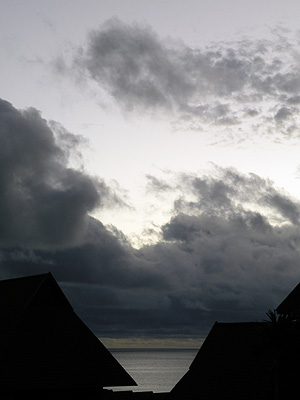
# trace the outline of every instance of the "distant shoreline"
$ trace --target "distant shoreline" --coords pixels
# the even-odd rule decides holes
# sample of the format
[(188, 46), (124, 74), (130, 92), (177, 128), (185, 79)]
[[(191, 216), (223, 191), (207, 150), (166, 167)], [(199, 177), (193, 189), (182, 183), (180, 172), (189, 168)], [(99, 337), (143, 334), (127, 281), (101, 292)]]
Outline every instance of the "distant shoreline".
[(147, 352), (156, 351), (154, 352), (161, 351), (167, 352), (182, 351), (196, 351), (200, 349), (198, 348), (160, 348), (162, 347), (154, 348), (149, 347), (143, 348), (132, 348), (130, 347), (126, 348), (117, 347), (113, 348), (108, 348), (109, 351), (114, 352), (120, 352), (118, 351), (125, 352), (134, 352), (143, 351)]
[(137, 337), (121, 338), (98, 337), (102, 344), (104, 344), (107, 349), (117, 349), (121, 348), (132, 349), (146, 349), (146, 348), (158, 350), (159, 349), (170, 349), (172, 350), (181, 349), (185, 350), (190, 349), (194, 350), (199, 349), (202, 345), (206, 337), (173, 338), (141, 338)]

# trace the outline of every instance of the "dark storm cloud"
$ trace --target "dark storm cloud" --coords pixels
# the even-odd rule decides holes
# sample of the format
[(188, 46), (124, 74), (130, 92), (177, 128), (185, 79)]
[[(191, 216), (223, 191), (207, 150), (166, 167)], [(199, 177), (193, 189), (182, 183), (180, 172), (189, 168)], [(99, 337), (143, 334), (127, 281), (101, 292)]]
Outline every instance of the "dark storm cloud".
[(300, 203), (273, 186), (272, 182), (253, 174), (246, 175), (232, 169), (217, 169), (209, 176), (181, 174), (169, 176), (161, 182), (157, 177), (149, 177), (152, 190), (168, 195), (180, 188), (180, 194), (174, 203), (173, 216), (161, 229), (161, 241), (135, 250), (117, 228), (112, 234), (99, 220), (87, 217), (84, 242), (76, 246), (58, 246), (52, 249), (23, 247), (21, 242), (13, 248), (1, 246), (0, 259), (2, 277), (10, 277), (51, 271), (59, 282), (77, 312), (99, 336), (164, 336), (205, 335), (215, 321), (238, 321), (262, 319), (267, 309), (276, 307), (285, 295), (297, 284), (300, 277), (299, 262), (300, 231), (299, 222)]
[[(166, 186), (166, 181), (153, 180), (152, 190), (167, 193), (182, 186), (181, 200), (174, 203), (173, 217), (162, 228), (162, 239), (154, 245), (145, 246), (138, 250), (127, 247), (118, 261), (115, 257), (122, 252), (113, 250), (109, 258), (117, 266), (117, 270), (106, 261), (106, 278), (102, 277), (98, 285), (102, 297), (99, 303), (87, 289), (85, 293), (86, 299), (81, 305), (80, 311), (99, 334), (104, 335), (107, 328), (110, 335), (205, 335), (215, 321), (246, 321), (263, 319), (268, 308), (275, 308), (279, 303), (298, 282), (300, 278), (299, 261), (300, 230), (299, 221), (299, 202), (275, 187), (272, 182), (253, 174), (246, 175), (231, 169), (217, 169), (211, 176), (179, 175)], [(72, 288), (68, 286), (68, 293), (75, 298)], [(92, 305), (86, 310), (83, 303)], [(119, 277), (108, 276), (119, 273)]]
[[(194, 201), (181, 196), (180, 201), (175, 202), (174, 217), (162, 227), (163, 240), (159, 245), (146, 249), (152, 255), (157, 254), (164, 267), (170, 270), (170, 278), (177, 289), (173, 298), (177, 298), (182, 307), (200, 309), (219, 319), (238, 318), (242, 320), (255, 314), (263, 313), (264, 308), (275, 307), (285, 289), (297, 283), (300, 276), (299, 263), (299, 203), (273, 187), (273, 183), (254, 175), (244, 175), (232, 170), (219, 170), (215, 177), (184, 176), (184, 190), (187, 196), (194, 195)], [(280, 223), (274, 224), (270, 223), (275, 218)], [(181, 264), (183, 268), (179, 274)]]
[(36, 109), (28, 109), (24, 111), (17, 110), (8, 102), (1, 100), (0, 105), (0, 239), (1, 246), (46, 247), (77, 244), (82, 240), (87, 222), (88, 213), (101, 204), (102, 197), (109, 196), (109, 190), (104, 183), (90, 177), (81, 171), (68, 167), (68, 160), (70, 149), (80, 142), (80, 138), (60, 129), (57, 135)]
[[(204, 124), (212, 124), (216, 127), (249, 128), (249, 123), (255, 123), (257, 135), (275, 129), (277, 121), (286, 122), (279, 134), (286, 133), (290, 136), (298, 134), (287, 119), (299, 117), (298, 94), (300, 86), (300, 73), (299, 56), (296, 41), (275, 32), (272, 40), (239, 39), (235, 42), (215, 42), (204, 48), (191, 47), (181, 42), (161, 39), (148, 27), (140, 25), (129, 25), (117, 20), (110, 20), (100, 28), (90, 33), (86, 46), (79, 51), (71, 68), (79, 71), (81, 76), (88, 77), (95, 81), (101, 89), (105, 89), (124, 110), (153, 111), (171, 111), (172, 117), (176, 118), (177, 125), (202, 130)], [(244, 113), (244, 109), (264, 111)], [(61, 73), (71, 72), (66, 65)], [(294, 108), (288, 108), (288, 104), (293, 104)], [(274, 107), (277, 109), (274, 120)]]

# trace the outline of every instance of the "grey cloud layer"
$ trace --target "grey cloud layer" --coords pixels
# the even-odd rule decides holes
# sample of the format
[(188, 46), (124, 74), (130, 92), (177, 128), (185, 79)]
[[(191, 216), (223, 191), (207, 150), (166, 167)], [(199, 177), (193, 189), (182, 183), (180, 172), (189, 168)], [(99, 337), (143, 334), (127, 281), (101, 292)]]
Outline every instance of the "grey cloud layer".
[[(179, 194), (174, 202), (172, 218), (161, 227), (161, 238), (156, 244), (134, 249), (122, 234), (115, 229), (113, 234), (99, 221), (90, 217), (89, 212), (111, 194), (109, 188), (82, 172), (68, 167), (68, 157), (72, 147), (61, 143), (60, 134), (54, 132), (36, 110), (19, 111), (6, 101), (0, 101), (0, 277), (4, 278), (51, 271), (61, 284), (76, 310), (98, 335), (112, 335), (205, 335), (215, 320), (232, 321), (260, 319), (269, 308), (276, 307), (279, 301), (297, 284), (300, 277), (300, 202), (275, 187), (272, 182), (253, 174), (246, 175), (232, 169), (217, 169), (209, 176), (181, 174), (166, 177), (163, 181), (153, 176), (148, 176), (148, 189), (163, 196), (174, 192)], [(81, 138), (65, 133), (64, 140), (75, 143)]]
[[(35, 259), (26, 251), (14, 258), (14, 272), (27, 270), (32, 273), (50, 269), (58, 279), (78, 312), (99, 335), (158, 335), (205, 335), (215, 320), (224, 321), (240, 321), (261, 319), (269, 308), (276, 307), (279, 302), (295, 285), (300, 277), (299, 262), (300, 231), (298, 215), (300, 203), (274, 187), (271, 182), (254, 175), (244, 175), (235, 170), (220, 169), (212, 176), (178, 176), (177, 185), (184, 185), (184, 194), (174, 204), (174, 216), (162, 228), (162, 238), (157, 244), (144, 247), (138, 250), (120, 242), (118, 238), (109, 233), (98, 220), (90, 220), (89, 237), (85, 245), (74, 248), (68, 248), (55, 251), (34, 251)], [(169, 192), (173, 183), (158, 185), (158, 180), (151, 179), (154, 189)], [(13, 263), (8, 259), (14, 254), (10, 251), (2, 265), (6, 273)], [(261, 212), (250, 209), (260, 206)], [(275, 215), (278, 223), (272, 224)]]
[(23, 111), (17, 110), (8, 102), (0, 100), (0, 186), (1, 190), (0, 199), (0, 246), (24, 246), (37, 248), (47, 246), (73, 245), (79, 243), (83, 238), (89, 212), (101, 204), (102, 199), (110, 193), (105, 184), (90, 177), (78, 170), (68, 167), (68, 154), (73, 146), (80, 142), (80, 138), (61, 129), (56, 134), (34, 108)]
[(296, 126), (299, 110), (300, 68), (297, 40), (289, 40), (280, 35), (275, 35), (272, 40), (257, 40), (241, 39), (233, 43), (214, 43), (203, 49), (188, 46), (183, 43), (161, 40), (150, 28), (137, 25), (127, 25), (117, 20), (110, 20), (98, 30), (91, 32), (86, 46), (75, 59), (74, 65), (84, 76), (88, 75), (110, 94), (125, 110), (169, 110), (176, 114), (177, 124), (197, 130), (207, 129), (207, 124), (217, 127), (230, 127), (241, 135), (241, 130), (249, 130), (249, 126), (256, 126), (256, 132), (262, 134), (274, 134), (275, 129), (279, 135), (298, 136)]
[(231, 169), (219, 170), (215, 177), (180, 176), (178, 183), (184, 187), (185, 196), (181, 196), (174, 204), (174, 217), (162, 227), (163, 241), (156, 246), (147, 249), (151, 256), (155, 255), (165, 268), (169, 268), (173, 283), (177, 285), (177, 291), (171, 295), (182, 307), (198, 310), (209, 314), (210, 318), (243, 320), (255, 315), (257, 319), (267, 307), (275, 307), (282, 296), (297, 283), (300, 276), (299, 263), (299, 202), (273, 187), (271, 182), (254, 175), (243, 175)]

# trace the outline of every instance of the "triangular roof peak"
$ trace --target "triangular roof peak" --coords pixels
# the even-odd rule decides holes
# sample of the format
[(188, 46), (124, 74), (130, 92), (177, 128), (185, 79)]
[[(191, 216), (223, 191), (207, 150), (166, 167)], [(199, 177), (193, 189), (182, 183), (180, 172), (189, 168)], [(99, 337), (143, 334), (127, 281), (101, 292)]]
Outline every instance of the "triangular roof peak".
[(111, 386), (132, 386), (137, 384), (93, 333), (76, 314), (51, 273), (43, 274), (0, 281), (0, 316), (3, 322), (0, 331), (1, 336), (0, 347), (1, 360), (0, 364), (0, 391), (45, 390), (96, 388)]
[(5, 310), (6, 312), (13, 311), (20, 311), (32, 306), (37, 306), (41, 305), (46, 306), (64, 306), (72, 308), (66, 297), (50, 272), (49, 273), (16, 278), (0, 281), (0, 310)]
[(220, 399), (224, 398), (241, 399), (264, 399), (268, 397), (269, 384), (268, 379), (271, 370), (274, 363), (274, 354), (265, 351), (265, 344), (266, 340), (265, 331), (266, 324), (261, 322), (222, 323), (216, 322), (208, 335), (186, 374), (181, 379), (171, 391), (171, 396), (173, 400), (192, 398), (197, 391), (205, 398)]
[(72, 310), (73, 309), (63, 292), (51, 273), (49, 272), (43, 276), (39, 285), (29, 301), (26, 305), (26, 307), (58, 307), (63, 308), (61, 307), (66, 307)]
[(289, 294), (281, 303), (276, 309), (277, 313), (281, 314), (296, 313), (300, 313), (300, 282)]

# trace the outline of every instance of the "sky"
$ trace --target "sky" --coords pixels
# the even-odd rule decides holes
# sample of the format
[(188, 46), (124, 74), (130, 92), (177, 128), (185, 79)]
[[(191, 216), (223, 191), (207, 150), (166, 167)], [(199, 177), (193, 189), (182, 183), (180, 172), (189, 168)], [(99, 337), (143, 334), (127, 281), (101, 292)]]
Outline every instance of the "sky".
[(115, 347), (137, 345), (197, 346), (216, 322), (254, 321), (264, 319), (267, 311), (275, 308), (300, 281), (300, 168), (299, 157), (300, 57), (299, 2), (290, 0), (216, 0), (206, 1), (62, 0), (18, 1), (1, 0), (0, 27), (1, 92), (0, 111), (0, 278), (5, 279), (51, 271), (78, 314), (97, 336)]

